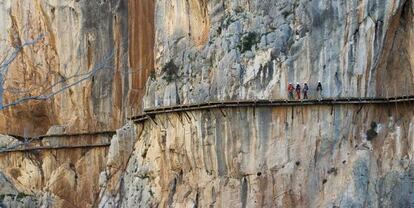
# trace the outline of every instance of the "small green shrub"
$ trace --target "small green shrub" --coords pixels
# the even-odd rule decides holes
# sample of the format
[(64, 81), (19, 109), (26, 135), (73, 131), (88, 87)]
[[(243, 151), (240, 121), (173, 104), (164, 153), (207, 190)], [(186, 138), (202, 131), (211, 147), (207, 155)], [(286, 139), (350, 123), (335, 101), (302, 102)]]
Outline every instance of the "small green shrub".
[(259, 37), (257, 33), (255, 32), (250, 32), (248, 33), (242, 37), (241, 42), (240, 46), (239, 44), (239, 48), (241, 52), (242, 53), (243, 53), (247, 51), (251, 50), (251, 48), (259, 42)]
[(156, 79), (156, 75), (154, 70), (150, 72), (150, 76), (149, 74), (151, 80), (155, 80)]
[(177, 72), (178, 74), (178, 68), (175, 64), (173, 60), (171, 60), (163, 66), (162, 71), (164, 74), (163, 79), (167, 81), (169, 83), (173, 81), (178, 77)]

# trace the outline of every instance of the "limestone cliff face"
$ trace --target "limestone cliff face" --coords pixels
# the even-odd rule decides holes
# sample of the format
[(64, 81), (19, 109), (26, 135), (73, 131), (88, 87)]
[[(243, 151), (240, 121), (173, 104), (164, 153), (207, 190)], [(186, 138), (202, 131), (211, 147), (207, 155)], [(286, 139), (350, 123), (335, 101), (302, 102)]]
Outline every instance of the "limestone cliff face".
[[(412, 2), (403, 0), (395, 1), (376, 0), (326, 1), (320, 0), (314, 1), (302, 0), (292, 1), (230, 0), (226, 1), (182, 0), (158, 0), (156, 6), (156, 40), (155, 51), (156, 77), (148, 85), (145, 101), (146, 106), (160, 106), (181, 103), (194, 103), (215, 100), (285, 98), (287, 83), (308, 82), (312, 90), (319, 79), (325, 87), (324, 97), (353, 97), (388, 96), (410, 94), (413, 88), (412, 54)], [(404, 82), (404, 88), (398, 85)]]
[[(24, 47), (10, 67), (4, 97), (5, 103), (18, 98), (19, 94), (32, 95), (43, 91), (55, 92), (71, 82), (65, 81), (52, 89), (46, 86), (75, 75), (89, 73), (107, 59), (109, 66), (93, 75), (89, 81), (65, 91), (46, 102), (31, 102), (1, 111), (0, 132), (20, 134), (43, 134), (51, 125), (63, 125), (49, 131), (84, 132), (119, 128), (109, 147), (40, 150), (0, 154), (0, 206), (13, 207), (262, 207), (414, 207), (413, 193), (414, 115), (413, 106), (407, 103), (387, 105), (317, 105), (290, 107), (229, 108), (192, 111), (157, 115), (137, 124), (125, 121), (125, 116), (139, 113), (142, 108), (223, 100), (266, 99), (285, 98), (288, 82), (308, 82), (311, 89), (310, 96), (315, 97), (315, 83), (320, 79), (324, 85), (324, 97), (380, 97), (414, 94), (413, 48), (414, 6), (412, 0), (191, 0), (163, 0), (149, 1), (127, 0), (94, 1), (80, 0), (24, 0), (20, 1), (0, 0), (0, 34), (0, 50), (13, 49), (44, 34), (39, 43)], [(61, 139), (50, 138), (39, 143), (71, 145), (101, 140), (96, 136)], [(22, 143), (11, 137), (0, 137), (0, 149)], [(30, 90), (17, 93), (16, 89)]]
[[(102, 147), (90, 149), (86, 148), (51, 150), (36, 150), (24, 152), (4, 153), (0, 153), (0, 207), (86, 207), (94, 207), (99, 197), (99, 175), (105, 168), (107, 157), (108, 148)], [(90, 138), (80, 138), (85, 140)]]
[(111, 207), (115, 204), (123, 207), (260, 207), (414, 207), (412, 177), (414, 169), (412, 162), (414, 146), (414, 117), (412, 106), (368, 106), (332, 106), (228, 109), (224, 110), (198, 111), (169, 115), (161, 115), (154, 118), (154, 122), (149, 122), (137, 126), (138, 136), (132, 153), (121, 180), (114, 180), (120, 183), (114, 193), (106, 194), (114, 198), (111, 204), (103, 207)]
[[(66, 0), (62, 1), (44, 0), (35, 1), (29, 0), (18, 1), (8, 0), (1, 0), (0, 5), (0, 14), (2, 21), (0, 25), (0, 50), (6, 57), (23, 45), (23, 48), (9, 67), (9, 72), (6, 77), (3, 104), (8, 104), (22, 97), (42, 95), (54, 93), (82, 79), (87, 75), (96, 70), (88, 79), (58, 94), (53, 98), (45, 102), (34, 101), (1, 111), (0, 126), (0, 131), (6, 133), (35, 135), (44, 134), (51, 125), (66, 125), (68, 132), (94, 131), (120, 128), (128, 115), (136, 114), (141, 111), (140, 104), (146, 79), (152, 69), (153, 27), (153, 4), (151, 0), (145, 3), (130, 0), (92, 1), (83, 0), (79, 1)], [(35, 43), (26, 46), (30, 41)]]
[[(401, 105), (375, 105), (359, 106), (334, 106), (224, 109), (160, 115), (143, 124), (136, 125), (137, 136), (134, 150), (129, 149), (131, 157), (123, 160), (125, 172), (107, 168), (105, 175), (109, 172), (122, 175), (121, 179), (113, 178), (108, 180), (101, 193), (104, 199), (100, 203), (100, 207), (148, 207), (152, 206), (173, 207), (412, 207), (412, 185), (413, 123), (412, 107)], [(156, 4), (155, 73), (147, 84), (145, 107), (163, 106), (223, 100), (264, 99), (285, 98), (288, 82), (308, 82), (313, 90), (318, 79), (323, 82), (325, 97), (365, 97), (407, 95), (413, 93), (413, 70), (411, 66), (412, 1), (267, 1), (239, 0), (227, 1), (179, 0), (167, 1), (159, 0)], [(115, 154), (120, 150), (112, 150)]]

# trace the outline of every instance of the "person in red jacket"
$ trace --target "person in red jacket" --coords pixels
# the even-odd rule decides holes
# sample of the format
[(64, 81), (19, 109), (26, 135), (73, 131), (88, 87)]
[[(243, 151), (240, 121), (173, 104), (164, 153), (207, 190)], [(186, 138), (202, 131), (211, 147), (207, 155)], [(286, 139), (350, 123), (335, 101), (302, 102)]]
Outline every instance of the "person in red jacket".
[(301, 87), (299, 83), (297, 83), (296, 88), (297, 99), (300, 100), (301, 98)]
[(293, 84), (291, 83), (289, 83), (288, 88), (288, 96), (289, 100), (293, 100), (294, 98), (293, 94), (294, 88)]

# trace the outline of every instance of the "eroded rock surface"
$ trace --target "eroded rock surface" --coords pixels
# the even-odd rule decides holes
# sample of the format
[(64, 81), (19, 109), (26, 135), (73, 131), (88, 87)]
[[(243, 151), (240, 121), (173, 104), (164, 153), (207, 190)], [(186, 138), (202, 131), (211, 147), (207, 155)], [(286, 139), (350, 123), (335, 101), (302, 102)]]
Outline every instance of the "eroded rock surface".
[[(0, 154), (0, 206), (13, 207), (229, 207), (414, 207), (413, 193), (414, 113), (411, 103), (380, 105), (321, 105), (200, 110), (151, 116), (144, 122), (136, 124), (126, 122), (126, 115), (136, 115), (142, 108), (225, 100), (266, 99), (285, 99), (287, 83), (308, 82), (311, 89), (309, 97), (315, 97), (315, 83), (322, 80), (324, 97), (387, 97), (413, 94), (413, 5), (412, 0), (165, 0), (144, 1), (126, 0), (92, 1), (52, 0), (0, 0), (0, 51), (9, 51), (41, 36), (38, 43), (25, 47), (12, 64), (1, 100), (6, 103), (20, 97), (45, 91), (54, 92), (67, 85), (68, 80), (52, 89), (47, 88), (50, 84), (67, 79), (77, 73), (88, 73), (99, 65), (108, 53), (115, 52), (108, 60), (109, 68), (98, 72), (87, 82), (70, 89), (45, 102), (30, 102), (0, 112), (0, 132), (11, 133), (22, 136), (44, 134), (49, 128), (51, 134), (118, 129), (116, 136), (103, 140), (111, 143), (111, 147), (81, 148), (19, 152)], [(46, 138), (39, 145), (72, 145), (100, 141), (100, 136), (90, 136), (77, 138)], [(21, 142), (11, 137), (0, 139), (0, 149)], [(139, 104), (143, 95), (144, 105)]]
[(23, 142), (21, 142), (15, 138), (14, 138), (10, 136), (4, 135), (0, 135), (0, 150), (4, 149), (11, 148), (15, 147), (21, 144)]
[(145, 102), (147, 107), (222, 100), (286, 98), (287, 83), (308, 82), (311, 89), (310, 95), (314, 97), (317, 80), (323, 81), (325, 97), (364, 97), (406, 95), (413, 93), (412, 46), (412, 1), (359, 0), (343, 1), (339, 0), (329, 1), (290, 0), (282, 1), (242, 0), (221, 1), (189, 0), (158, 0), (156, 5), (156, 40), (155, 53), (157, 78), (149, 82)]
[(4, 174), (0, 172), (0, 207), (9, 208), (21, 207), (24, 208), (41, 207), (40, 202), (36, 196), (32, 196), (24, 194), (19, 192)]
[(105, 168), (108, 148), (104, 147), (98, 148), (84, 148), (48, 150), (34, 150), (23, 152), (0, 153), (0, 208), (2, 203), (6, 207), (95, 207), (99, 197), (99, 175)]
[[(412, 107), (378, 106), (369, 105), (365, 106), (327, 106), (264, 108), (249, 108), (188, 112), (184, 113), (156, 116), (154, 121), (139, 125), (138, 135), (134, 150), (130, 158), (122, 177), (111, 179), (119, 183), (118, 187), (107, 194), (113, 196), (110, 206), (104, 203), (105, 207), (119, 206), (126, 207), (275, 207), (414, 207), (412, 179), (413, 170), (414, 116)], [(377, 124), (374, 129), (376, 136), (368, 138), (368, 133), (373, 123)]]
[[(58, 94), (47, 101), (32, 101), (0, 111), (0, 132), (23, 136), (34, 136), (45, 134), (51, 125), (63, 125), (67, 127), (66, 132), (76, 132), (114, 130), (122, 126), (126, 117), (136, 114), (141, 111), (140, 103), (144, 92), (143, 88), (153, 64), (152, 52), (153, 44), (153, 2), (142, 3), (131, 0), (89, 1), (81, 1), (65, 0), (61, 1), (49, 0), (34, 1), (30, 0), (17, 1), (11, 0), (0, 0), (0, 16), (2, 20), (0, 24), (0, 60), (12, 57), (13, 52), (18, 52), (10, 65), (5, 81), (4, 90), (0, 90), (2, 104), (6, 105), (22, 98), (30, 96)], [(75, 85), (69, 89), (65, 88)]]

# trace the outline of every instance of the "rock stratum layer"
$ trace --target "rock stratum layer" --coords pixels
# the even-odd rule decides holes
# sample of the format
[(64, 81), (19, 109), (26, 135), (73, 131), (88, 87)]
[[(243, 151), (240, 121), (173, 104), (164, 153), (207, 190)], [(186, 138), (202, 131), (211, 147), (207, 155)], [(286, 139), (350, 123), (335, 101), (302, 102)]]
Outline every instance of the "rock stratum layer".
[[(348, 1), (302, 0), (168, 0), (138, 1), (128, 0), (92, 1), (50, 0), (22, 1), (0, 0), (0, 34), (0, 50), (16, 49), (42, 35), (40, 40), (23, 48), (9, 68), (2, 101), (6, 104), (20, 97), (44, 92), (53, 93), (69, 85), (71, 76), (90, 72), (106, 63), (104, 67), (86, 81), (67, 90), (46, 101), (32, 101), (1, 111), (0, 132), (24, 136), (43, 134), (86, 132), (118, 129), (109, 147), (38, 150), (0, 154), (0, 206), (13, 207), (414, 207), (413, 193), (414, 113), (411, 103), (347, 105), (318, 105), (198, 110), (156, 115), (141, 123), (125, 122), (127, 116), (139, 114), (143, 108), (230, 100), (285, 99), (288, 82), (308, 82), (311, 88), (310, 97), (315, 97), (315, 82), (322, 80), (324, 97), (384, 97), (413, 95), (413, 4), (412, 0), (352, 0)], [(107, 140), (92, 135), (60, 140), (51, 137), (38, 143), (73, 145)], [(0, 149), (24, 143), (11, 137), (0, 137)], [(49, 90), (50, 84), (66, 80)]]

